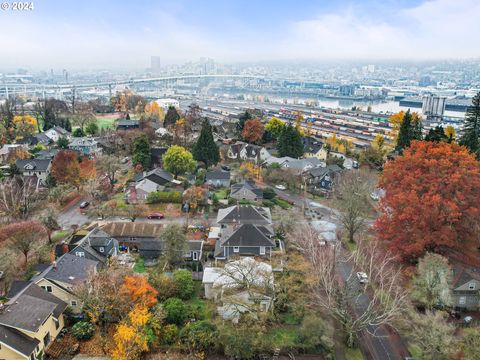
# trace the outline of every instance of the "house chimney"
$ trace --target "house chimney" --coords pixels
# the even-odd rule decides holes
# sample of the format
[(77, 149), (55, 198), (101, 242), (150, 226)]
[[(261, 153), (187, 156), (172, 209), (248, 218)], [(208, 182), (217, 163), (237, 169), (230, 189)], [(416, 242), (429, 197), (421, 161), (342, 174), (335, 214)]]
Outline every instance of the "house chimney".
[(69, 252), (68, 244), (67, 244), (64, 242), (62, 242), (62, 254), (65, 254)]

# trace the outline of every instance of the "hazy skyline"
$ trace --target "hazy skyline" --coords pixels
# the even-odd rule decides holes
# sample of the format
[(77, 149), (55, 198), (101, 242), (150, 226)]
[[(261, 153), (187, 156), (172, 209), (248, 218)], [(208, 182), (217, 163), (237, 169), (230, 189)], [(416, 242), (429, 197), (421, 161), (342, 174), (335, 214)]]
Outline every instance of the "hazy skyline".
[(209, 56), (221, 62), (287, 60), (363, 60), (407, 59), (414, 60), (480, 58), (480, 48), (476, 46), (480, 29), (480, 0), (442, 0), (326, 1), (299, 0), (293, 1), (215, 1), (174, 0), (162, 1), (145, 0), (137, 1), (81, 1), (35, 0), (35, 10), (28, 12), (0, 11), (0, 69), (15, 69), (23, 66), (31, 69), (68, 68), (133, 68), (140, 69), (148, 67), (151, 55), (159, 55), (163, 64), (178, 63)]

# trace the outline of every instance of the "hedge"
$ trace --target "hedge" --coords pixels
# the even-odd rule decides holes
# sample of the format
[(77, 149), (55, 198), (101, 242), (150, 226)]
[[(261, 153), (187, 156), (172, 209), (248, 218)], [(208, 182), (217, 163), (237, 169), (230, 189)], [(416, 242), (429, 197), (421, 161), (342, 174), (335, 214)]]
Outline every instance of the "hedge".
[(153, 192), (148, 195), (147, 200), (148, 203), (182, 203), (182, 193), (177, 191), (173, 191), (169, 192)]

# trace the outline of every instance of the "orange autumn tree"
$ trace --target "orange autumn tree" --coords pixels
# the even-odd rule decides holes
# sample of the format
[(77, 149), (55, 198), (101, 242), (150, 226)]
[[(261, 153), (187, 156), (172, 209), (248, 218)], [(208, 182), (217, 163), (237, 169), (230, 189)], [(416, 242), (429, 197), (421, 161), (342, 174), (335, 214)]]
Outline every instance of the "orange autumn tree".
[(52, 175), (58, 183), (63, 184), (69, 184), (74, 186), (78, 189), (80, 185), (81, 181), (81, 170), (80, 165), (78, 161), (78, 154), (75, 152), (67, 150), (63, 150), (58, 153), (53, 160), (52, 165)]
[(147, 307), (137, 304), (129, 313), (127, 318), (118, 325), (114, 337), (115, 347), (112, 354), (113, 360), (135, 360), (140, 358), (142, 353), (147, 352), (149, 348), (150, 336), (152, 330), (149, 323), (152, 318), (152, 316)]
[(96, 161), (94, 160), (88, 159), (87, 157), (83, 157), (80, 162), (79, 164), (80, 168), (80, 177), (82, 182), (96, 177)]
[(126, 294), (131, 298), (134, 303), (141, 305), (147, 308), (153, 307), (157, 302), (157, 298), (158, 292), (150, 285), (145, 277), (138, 275), (134, 275), (132, 276), (126, 276), (121, 291)]
[(380, 239), (386, 242), (392, 251), (400, 255), (405, 262), (413, 262), (427, 251), (448, 255), (454, 253), (464, 255), (465, 259), (475, 255), (480, 239), (480, 164), (465, 148), (455, 144), (413, 141), (411, 147), (407, 149), (403, 155), (386, 164), (379, 186), (386, 190), (386, 195), (379, 203), (382, 214), (375, 223), (375, 228)]
[(259, 119), (253, 119), (251, 120), (247, 120), (245, 123), (242, 133), (242, 138), (246, 141), (252, 143), (257, 143), (262, 139), (264, 131), (264, 129), (263, 125)]

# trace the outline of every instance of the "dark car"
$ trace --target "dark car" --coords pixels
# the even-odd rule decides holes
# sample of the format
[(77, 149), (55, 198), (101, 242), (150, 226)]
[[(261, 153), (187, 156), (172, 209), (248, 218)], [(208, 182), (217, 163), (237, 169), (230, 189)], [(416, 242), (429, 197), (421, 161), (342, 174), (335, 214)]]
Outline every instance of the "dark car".
[(222, 165), (221, 168), (222, 169), (225, 171), (229, 171), (232, 169), (230, 167), (226, 165)]
[(84, 209), (88, 207), (90, 203), (87, 201), (85, 201), (81, 203), (79, 207), (81, 208), (79, 209)]
[(161, 213), (151, 213), (146, 217), (149, 219), (163, 219), (164, 217), (165, 216)]

